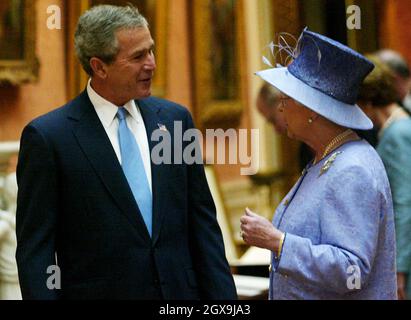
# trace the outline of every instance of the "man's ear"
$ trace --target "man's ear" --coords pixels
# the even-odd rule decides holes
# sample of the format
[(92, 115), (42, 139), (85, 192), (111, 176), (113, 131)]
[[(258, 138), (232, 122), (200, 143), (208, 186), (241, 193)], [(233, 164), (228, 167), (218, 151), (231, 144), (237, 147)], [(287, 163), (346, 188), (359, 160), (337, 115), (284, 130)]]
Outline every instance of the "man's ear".
[(90, 67), (91, 67), (93, 71), (93, 75), (94, 75), (102, 79), (105, 79), (107, 76), (107, 65), (100, 59), (96, 57), (92, 57), (90, 60)]

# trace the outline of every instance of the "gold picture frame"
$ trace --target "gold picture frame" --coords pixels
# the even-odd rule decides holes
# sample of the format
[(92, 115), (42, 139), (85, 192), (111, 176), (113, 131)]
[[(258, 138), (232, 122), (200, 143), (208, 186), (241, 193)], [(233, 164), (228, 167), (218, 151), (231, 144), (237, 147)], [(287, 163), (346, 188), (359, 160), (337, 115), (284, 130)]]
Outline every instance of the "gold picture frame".
[(35, 0), (3, 0), (0, 5), (0, 83), (8, 83), (14, 85), (19, 85), (24, 83), (36, 81), (38, 79), (39, 63), (35, 53), (35, 37), (36, 33), (35, 8)]
[(242, 117), (244, 106), (244, 96), (245, 48), (244, 33), (243, 0), (203, 0), (191, 2), (191, 34), (193, 57), (194, 83), (194, 90), (195, 114), (198, 126), (203, 129), (210, 128), (220, 128), (225, 129), (238, 127)]
[(74, 46), (74, 34), (78, 19), (80, 15), (93, 6), (99, 4), (103, 4), (125, 5), (129, 3), (136, 6), (138, 8), (142, 7), (147, 8), (147, 12), (142, 12), (148, 20), (155, 44), (156, 70), (153, 81), (152, 91), (153, 95), (160, 97), (166, 96), (167, 92), (166, 84), (167, 66), (167, 40), (168, 6), (169, 0), (80, 0), (67, 3), (68, 8), (67, 12), (68, 16), (67, 52), (68, 78), (68, 86), (67, 90), (71, 99), (73, 98), (86, 88), (88, 76), (82, 68), (76, 56)]

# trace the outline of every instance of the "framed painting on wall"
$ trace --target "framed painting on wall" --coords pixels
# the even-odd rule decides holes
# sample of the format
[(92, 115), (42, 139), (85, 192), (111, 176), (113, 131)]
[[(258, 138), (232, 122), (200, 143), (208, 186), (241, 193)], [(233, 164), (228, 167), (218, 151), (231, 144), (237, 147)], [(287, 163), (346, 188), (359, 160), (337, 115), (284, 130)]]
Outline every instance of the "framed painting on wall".
[(195, 88), (195, 112), (199, 127), (203, 128), (237, 128), (240, 122), (243, 111), (243, 89), (245, 53), (243, 7), (243, 0), (203, 0), (191, 2), (191, 36), (193, 48), (193, 64)]
[(27, 82), (36, 80), (38, 76), (38, 69), (39, 65), (35, 53), (35, 0), (4, 0), (0, 2), (0, 83), (10, 83), (14, 85), (18, 85)]
[(151, 34), (155, 42), (155, 55), (157, 67), (153, 81), (152, 91), (153, 95), (161, 97), (166, 96), (166, 70), (167, 30), (167, 12), (168, 0), (84, 0), (80, 1), (68, 1), (68, 41), (67, 45), (68, 49), (68, 55), (67, 60), (69, 68), (68, 77), (68, 91), (70, 96), (73, 97), (80, 93), (86, 87), (88, 76), (82, 69), (75, 55), (73, 39), (76, 26), (79, 16), (87, 10), (96, 5), (106, 4), (123, 6), (131, 4), (138, 8), (141, 13), (145, 16), (149, 24)]

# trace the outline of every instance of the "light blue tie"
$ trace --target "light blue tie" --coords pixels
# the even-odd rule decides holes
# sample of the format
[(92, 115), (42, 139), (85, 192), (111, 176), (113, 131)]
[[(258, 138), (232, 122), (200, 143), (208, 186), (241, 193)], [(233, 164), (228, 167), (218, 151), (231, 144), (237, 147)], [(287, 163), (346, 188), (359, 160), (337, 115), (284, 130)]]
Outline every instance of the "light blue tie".
[(122, 161), (122, 168), (139, 208), (149, 233), (151, 238), (152, 232), (152, 196), (140, 152), (139, 147), (133, 134), (127, 125), (126, 118), (128, 112), (124, 107), (120, 107), (117, 113), (117, 115), (119, 122), (118, 136)]

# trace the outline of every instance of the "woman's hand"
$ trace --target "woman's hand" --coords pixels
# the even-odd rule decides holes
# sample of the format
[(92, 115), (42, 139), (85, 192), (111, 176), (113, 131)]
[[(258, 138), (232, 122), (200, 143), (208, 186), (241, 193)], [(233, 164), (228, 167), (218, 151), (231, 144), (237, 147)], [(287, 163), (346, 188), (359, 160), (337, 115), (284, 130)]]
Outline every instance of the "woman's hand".
[(241, 234), (244, 241), (249, 245), (267, 249), (272, 251), (277, 252), (280, 240), (282, 236), (282, 232), (275, 228), (270, 221), (252, 212), (250, 209), (246, 208), (245, 211), (245, 215), (241, 217), (240, 221), (241, 223)]

